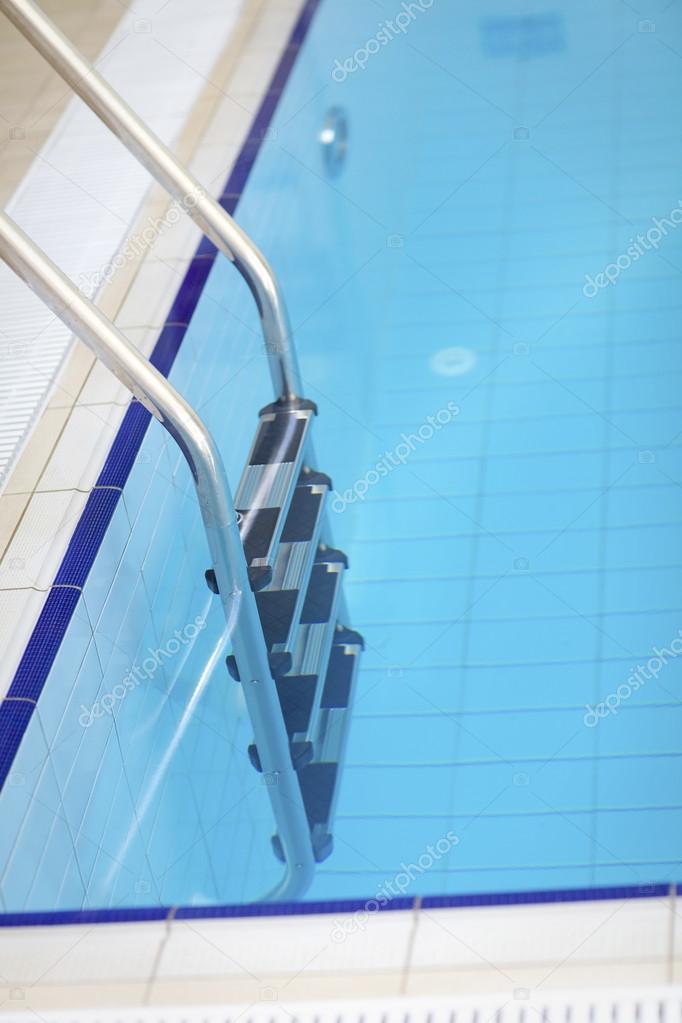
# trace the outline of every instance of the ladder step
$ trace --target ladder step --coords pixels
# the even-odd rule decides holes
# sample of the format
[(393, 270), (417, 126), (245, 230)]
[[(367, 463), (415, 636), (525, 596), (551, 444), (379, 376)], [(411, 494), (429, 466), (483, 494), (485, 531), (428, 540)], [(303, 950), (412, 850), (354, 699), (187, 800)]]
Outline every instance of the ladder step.
[(321, 709), (346, 709), (350, 706), (352, 685), (359, 652), (364, 646), (364, 642), (358, 633), (353, 634), (358, 638), (354, 643), (355, 649), (347, 643), (347, 637), (339, 642), (339, 629), (335, 635), (321, 701)]
[(317, 410), (313, 402), (298, 400), (293, 402), (276, 402), (261, 410), (259, 427), (235, 497), (235, 503), (240, 520), (240, 531), (245, 550), (252, 585), (256, 590), (267, 584), (271, 579), (275, 556), (287, 518), (295, 487), (304, 465), (304, 456), (310, 424)]
[(313, 567), (301, 614), (300, 622), (292, 655), (292, 674), (296, 676), (314, 676), (318, 681), (315, 695), (306, 729), (296, 734), (297, 738), (306, 738), (312, 741), (318, 715), (337, 622), (342, 580), (347, 562), (344, 555), (332, 549), (320, 549)]
[[(296, 647), (290, 673), (282, 673), (274, 676), (284, 720), (292, 751), (292, 762), (300, 766), (310, 758), (305, 759), (299, 751), (310, 751), (310, 757), (315, 753), (314, 734), (328, 677), (328, 671), (336, 629), (336, 612), (340, 594), (341, 582), (346, 560), (340, 552), (328, 549), (318, 551), (318, 557), (332, 560), (314, 563), (305, 598), (304, 609), (306, 621), (301, 617)], [(255, 764), (256, 750), (251, 758)]]
[[(273, 679), (277, 678), (288, 673), (291, 669), (292, 665), (292, 659), (290, 654), (282, 654), (274, 652), (268, 655), (269, 666)], [(226, 664), (230, 675), (235, 681), (240, 682), (241, 680), (234, 655), (228, 655), (226, 658)]]
[[(338, 763), (313, 763), (299, 770), (299, 780), (310, 831), (310, 836), (316, 863), (320, 863), (330, 855), (333, 849), (333, 840), (330, 830), (331, 815), (337, 789)], [(272, 837), (272, 847), (277, 858), (283, 861), (282, 845), (277, 834)]]
[[(313, 568), (298, 633), (291, 674), (283, 675), (277, 682), (286, 728), (292, 745), (303, 743), (310, 744), (314, 754), (318, 760), (315, 735), (318, 730), (318, 721), (336, 626), (336, 617), (346, 557), (336, 558), (339, 552), (331, 551), (333, 560), (316, 563)], [(326, 551), (318, 555), (326, 557), (330, 552)]]
[[(298, 770), (312, 761), (313, 755), (313, 748), (311, 743), (307, 742), (295, 742), (290, 744), (292, 764), (295, 770)], [(256, 745), (253, 743), (248, 746), (248, 753), (251, 764), (259, 773), (262, 773), (262, 767), (259, 754)]]
[[(364, 648), (364, 640), (360, 634), (338, 625), (334, 633), (335, 640), (330, 653), (317, 729), (311, 748), (315, 757), (298, 767), (298, 776), (311, 834), (311, 840), (316, 862), (324, 861), (333, 851), (333, 826), (339, 794), (339, 782), (347, 744), (353, 698), (361, 653)], [(281, 843), (276, 834), (272, 839), (273, 850), (279, 859), (283, 858)], [(295, 679), (281, 678), (278, 688)], [(312, 685), (307, 694), (308, 700)]]
[[(341, 762), (344, 758), (354, 694), (361, 653), (364, 645), (362, 638), (349, 630), (337, 629), (325, 681), (317, 730), (314, 737), (315, 757), (317, 761)], [(353, 639), (350, 644), (343, 641), (350, 635)], [(343, 637), (340, 643), (337, 637)]]
[(293, 651), (312, 572), (314, 567), (326, 498), (331, 486), (330, 478), (316, 473), (304, 473), (299, 484), (295, 489), (272, 569), (272, 577), (267, 587), (256, 593), (256, 600), (268, 648), (274, 652), (289, 653)]
[(332, 830), (338, 801), (341, 770), (344, 761), (350, 723), (351, 710), (360, 657), (365, 642), (359, 634), (343, 628), (337, 628), (327, 671), (317, 732), (314, 739), (315, 759), (299, 771), (299, 780), (308, 818), (315, 857), (318, 862), (327, 858), (333, 850)]
[(299, 781), (310, 828), (314, 854), (317, 862), (325, 860), (333, 851), (333, 842), (331, 827), (332, 810), (337, 790), (338, 764), (333, 762), (310, 763), (299, 772)]

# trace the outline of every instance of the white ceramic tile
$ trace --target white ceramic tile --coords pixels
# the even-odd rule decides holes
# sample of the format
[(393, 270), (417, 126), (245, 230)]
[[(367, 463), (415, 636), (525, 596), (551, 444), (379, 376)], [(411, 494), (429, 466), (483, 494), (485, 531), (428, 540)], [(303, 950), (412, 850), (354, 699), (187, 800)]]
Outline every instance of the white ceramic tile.
[[(475, 992), (481, 994), (499, 993), (504, 1003), (526, 1005), (525, 1021), (533, 1019), (541, 1020), (541, 1016), (530, 1009), (529, 1000), (544, 1002), (557, 990), (568, 988), (584, 989), (596, 985), (611, 985), (622, 990), (632, 985), (660, 985), (666, 983), (667, 975), (665, 965), (659, 962), (643, 963), (622, 963), (610, 962), (557, 964), (555, 968), (542, 963), (528, 968), (518, 964), (510, 965), (504, 973), (484, 965), (474, 968), (439, 969), (412, 971), (405, 981), (403, 992), (411, 996), (426, 995), (430, 997), (459, 995)], [(561, 1017), (556, 1023), (565, 1023)], [(489, 1023), (495, 1018), (491, 1015)]]
[(83, 405), (78, 404), (72, 409), (58, 442), (36, 488), (38, 492), (65, 490), (89, 491), (94, 486), (115, 436), (125, 410), (124, 406), (111, 404)]
[(0, 929), (0, 960), (5, 981), (10, 987), (48, 986), (78, 982), (144, 981), (150, 976), (165, 933), (165, 924), (141, 922), (133, 924), (100, 924), (92, 926), (62, 926), (39, 928), (25, 928)]
[(207, 146), (214, 145), (241, 144), (253, 121), (253, 112), (241, 103), (231, 99), (229, 93), (220, 103), (204, 134), (203, 141)]
[[(203, 236), (201, 231), (187, 214), (176, 207), (170, 207), (157, 219), (160, 223), (156, 240), (150, 250), (150, 258), (162, 262), (177, 260), (188, 260), (192, 258)], [(201, 183), (208, 187), (205, 181), (200, 177)]]
[[(52, 1019), (57, 1023), (77, 1023), (72, 1011), (74, 1004), (91, 1007), (116, 1005), (128, 1007), (142, 1005), (145, 1000), (147, 989), (146, 982), (84, 983), (76, 985), (53, 985), (42, 982), (38, 985), (25, 988), (0, 988), (0, 996), (3, 1000), (1, 1008), (3, 1023), (36, 1023)], [(93, 1018), (89, 1010), (85, 1010), (83, 1023), (90, 1023)], [(13, 1013), (23, 1006), (25, 1010), (17, 1016)], [(120, 1016), (111, 1023), (120, 1023)], [(140, 1023), (138, 1016), (134, 1023)], [(96, 1018), (100, 1019), (100, 1009)], [(153, 1023), (163, 1023), (157, 1020)]]
[[(79, 405), (119, 404), (126, 405), (130, 402), (131, 393), (125, 385), (119, 382), (113, 373), (105, 366), (98, 361), (93, 365), (79, 397)], [(157, 328), (135, 328), (129, 327), (121, 330), (124, 335), (141, 353), (147, 357), (151, 354), (159, 333)]]
[[(13, 590), (32, 587), (41, 590), (47, 590), (51, 584), (87, 498), (86, 494), (69, 491), (36, 493), (29, 502), (23, 517), (0, 564), (0, 590)], [(33, 622), (27, 622), (26, 639), (30, 633)]]
[(35, 489), (41, 474), (44, 470), (67, 420), (70, 409), (64, 407), (50, 407), (44, 410), (11, 474), (1, 500), (8, 494), (29, 494)]
[(0, 560), (10, 542), (28, 503), (30, 495), (24, 493), (0, 495)]
[(241, 148), (240, 143), (220, 143), (203, 143), (199, 145), (192, 162), (192, 169), (199, 181), (207, 187), (213, 195), (219, 195), (227, 179)]
[(570, 960), (575, 964), (603, 960), (666, 959), (668, 947), (669, 907), (666, 899), (641, 899), (491, 908), (428, 910), (420, 913), (410, 966), (416, 971), (423, 967), (488, 966), (502, 970), (513, 963), (542, 963), (555, 964)]
[(95, 358), (91, 351), (81, 342), (74, 339), (68, 355), (57, 376), (56, 381), (49, 400), (48, 408), (70, 408), (76, 403), (88, 374), (95, 362)]
[[(286, 40), (285, 36), (280, 36), (280, 46), (263, 45), (262, 41), (254, 38), (240, 56), (239, 62), (234, 74), (229, 81), (228, 95), (234, 97), (244, 93), (250, 93), (257, 96), (261, 91), (264, 79), (267, 84), (274, 73)], [(251, 109), (255, 115), (257, 107)]]
[(2, 653), (0, 660), (0, 699), (6, 695), (22, 656), (25, 646), (24, 636), (27, 626), (31, 627), (40, 613), (46, 596), (46, 592), (29, 589), (20, 590), (0, 590), (0, 649)]
[(130, 392), (103, 363), (96, 361), (84, 385), (79, 404), (86, 406), (124, 404), (128, 404), (131, 396)]
[(173, 921), (159, 968), (159, 977), (178, 976), (222, 976), (279, 975), (289, 979), (299, 974), (334, 973), (340, 970), (362, 969), (371, 961), (373, 970), (400, 970), (406, 959), (413, 918), (410, 912), (392, 912), (354, 917), (315, 916), (258, 918), (254, 919)]
[(160, 329), (163, 325), (184, 276), (184, 272), (181, 267), (150, 258), (142, 264), (116, 318), (116, 323), (124, 332), (131, 327), (151, 327)]
[[(242, 1003), (244, 1008), (237, 1006), (230, 1018), (236, 1020), (247, 1006), (252, 1011), (243, 1017), (246, 1021), (255, 1010), (261, 1013), (262, 1023), (272, 1023), (276, 1012), (283, 1012), (287, 1023), (301, 1019), (295, 1005), (316, 1006), (320, 1000), (345, 999), (350, 993), (385, 999), (399, 995), (402, 990), (402, 974), (398, 971), (386, 972), (367, 969), (361, 972), (313, 973), (306, 971), (289, 979), (280, 975), (236, 976), (230, 975), (155, 981), (150, 987), (147, 1004), (157, 1006), (175, 1006), (180, 1012), (185, 1005), (230, 1005), (235, 1002)], [(339, 1023), (337, 1014), (328, 1023)], [(215, 1023), (227, 1023), (223, 1016)], [(309, 1023), (317, 1023), (313, 1015)], [(383, 1023), (379, 1017), (375, 1023)], [(202, 1013), (202, 1023), (206, 1016)]]

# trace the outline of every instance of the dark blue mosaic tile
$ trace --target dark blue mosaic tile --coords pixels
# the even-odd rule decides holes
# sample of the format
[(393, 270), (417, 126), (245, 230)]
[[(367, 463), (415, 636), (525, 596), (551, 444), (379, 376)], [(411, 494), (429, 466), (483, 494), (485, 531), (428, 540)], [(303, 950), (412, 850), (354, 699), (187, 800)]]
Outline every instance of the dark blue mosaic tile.
[(68, 925), (150, 921), (166, 920), (169, 914), (169, 909), (164, 907), (150, 907), (152, 908), (54, 911), (50, 912), (25, 912), (0, 914), (0, 927), (35, 926)]
[(37, 701), (61, 641), (70, 621), (80, 596), (80, 591), (71, 586), (51, 588), (6, 696), (12, 697), (26, 697)]
[(54, 581), (54, 586), (66, 586), (83, 587), (93, 563), (93, 552), (99, 549), (122, 492), (113, 488), (96, 488), (90, 494), (69, 544), (65, 555)]
[(0, 787), (3, 785), (8, 775), (34, 709), (34, 704), (25, 700), (4, 699), (0, 705)]
[(168, 316), (168, 321), (177, 324), (189, 324), (200, 297), (213, 262), (211, 259), (195, 259), (190, 263), (172, 307)]
[[(279, 916), (333, 915), (367, 912), (372, 900), (328, 900), (291, 903), (133, 908), (98, 910), (0, 914), (0, 926), (39, 926), (63, 924), (86, 924), (169, 919), (185, 920), (196, 919), (243, 918)], [(622, 901), (627, 899), (667, 897), (671, 886), (662, 885), (626, 886), (532, 892), (497, 893), (488, 895), (432, 896), (418, 900), (411, 898), (398, 898), (373, 911), (385, 912), (410, 910), (419, 905), (424, 909), (565, 903), (602, 900)], [(682, 886), (677, 886), (677, 891), (682, 892)]]
[(304, 7), (292, 32), (289, 43), (294, 44), (302, 45), (308, 32), (314, 16), (319, 5), (320, 0), (308, 0)]
[[(376, 911), (371, 906), (368, 911), (367, 906), (372, 900), (334, 900), (279, 903), (238, 904), (232, 905), (178, 907), (174, 915), (174, 919), (228, 918), (332, 914)], [(414, 898), (397, 898), (379, 908), (379, 912), (408, 910), (414, 907), (415, 902)]]
[(262, 137), (259, 139), (249, 139), (244, 145), (233, 167), (227, 182), (227, 186), (225, 190), (236, 194), (242, 192), (245, 186), (263, 141)]
[(495, 906), (607, 900), (618, 900), (667, 896), (669, 889), (669, 884), (653, 885), (599, 887), (580, 889), (562, 889), (531, 892), (495, 893), (487, 895), (429, 896), (422, 899), (422, 905), (424, 909), (453, 908), (471, 906)]
[(281, 95), (279, 91), (268, 91), (264, 98), (253, 122), (247, 143), (255, 148), (253, 155), (252, 164), (257, 156), (263, 142), (267, 140), (269, 127)]
[(207, 237), (203, 237), (195, 254), (196, 258), (202, 258), (206, 256), (216, 256), (218, 251), (215, 245)]
[[(304, 7), (269, 84), (268, 90), (261, 103), (251, 127), (249, 135), (229, 176), (220, 200), (226, 210), (231, 213), (236, 209), (238, 199), (243, 191), (261, 147), (267, 137), (267, 133), (279, 101), (319, 3), (319, 0), (310, 0)], [(235, 201), (231, 204), (227, 200), (228, 196), (235, 196)]]
[[(137, 401), (132, 401), (125, 415), (101, 473), (97, 481), (97, 487), (123, 487), (132, 468), (143, 440), (152, 415)], [(93, 550), (93, 560), (97, 552)]]
[(164, 376), (168, 376), (187, 329), (187, 325), (170, 322), (164, 327), (157, 341), (150, 359), (151, 362)]
[(227, 192), (222, 195), (219, 200), (221, 205), (230, 215), (234, 214), (240, 198), (240, 194), (235, 194), (231, 192)]
[(274, 73), (269, 85), (268, 94), (274, 94), (281, 95), (285, 87), (293, 65), (299, 54), (300, 50), (300, 43), (289, 43), (283, 53), (279, 64)]

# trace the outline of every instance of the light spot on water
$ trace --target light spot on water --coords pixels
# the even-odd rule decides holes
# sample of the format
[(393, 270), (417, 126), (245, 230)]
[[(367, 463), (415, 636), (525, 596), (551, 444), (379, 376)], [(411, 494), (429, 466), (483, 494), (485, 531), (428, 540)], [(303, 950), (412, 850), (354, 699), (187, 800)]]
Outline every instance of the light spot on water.
[(433, 372), (445, 376), (457, 376), (466, 374), (473, 369), (477, 361), (475, 353), (470, 349), (462, 347), (449, 347), (439, 351), (430, 358), (429, 365)]

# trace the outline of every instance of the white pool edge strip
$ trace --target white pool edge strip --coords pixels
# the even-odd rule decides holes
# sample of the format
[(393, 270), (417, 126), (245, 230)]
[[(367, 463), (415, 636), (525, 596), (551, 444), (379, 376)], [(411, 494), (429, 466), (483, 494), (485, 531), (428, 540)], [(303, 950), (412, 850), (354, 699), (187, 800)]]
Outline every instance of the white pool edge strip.
[[(358, 923), (358, 914), (172, 919), (168, 921), (0, 929), (0, 959), (6, 985), (0, 1013), (92, 1008), (122, 1007), (240, 1005), (240, 1018), (267, 1023), (281, 1012), (299, 1018), (291, 1008), (301, 1002), (353, 998), (495, 994), (499, 1002), (534, 1009), (557, 991), (610, 986), (618, 990), (656, 985), (663, 990), (677, 981), (682, 970), (674, 897), (381, 912)], [(167, 1018), (156, 1012), (140, 1019), (159, 1020)], [(334, 939), (342, 928), (344, 941)]]

